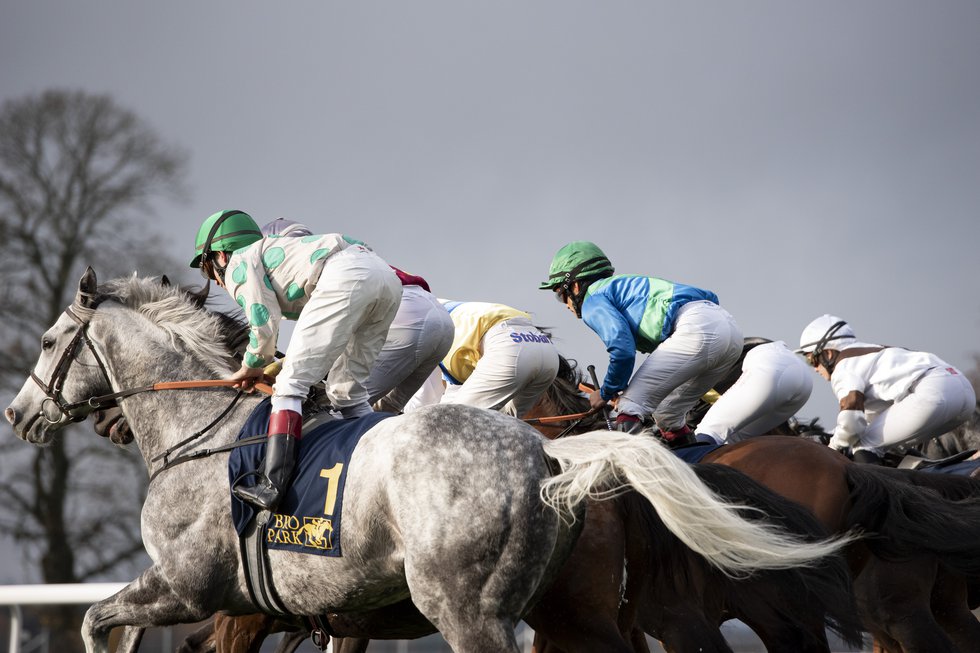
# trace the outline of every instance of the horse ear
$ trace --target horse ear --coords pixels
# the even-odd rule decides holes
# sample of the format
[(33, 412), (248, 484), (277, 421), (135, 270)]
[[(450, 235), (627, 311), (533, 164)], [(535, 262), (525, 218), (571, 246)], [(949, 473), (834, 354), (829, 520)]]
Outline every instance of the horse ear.
[(161, 283), (164, 287), (168, 287), (172, 285), (171, 282), (166, 274), (163, 274), (161, 278)]
[(79, 281), (79, 285), (75, 300), (76, 304), (84, 308), (95, 308), (97, 295), (97, 279), (95, 271), (89, 265)]
[(187, 292), (187, 295), (191, 302), (199, 308), (203, 307), (209, 295), (210, 285), (210, 280), (208, 280), (202, 288), (195, 292)]

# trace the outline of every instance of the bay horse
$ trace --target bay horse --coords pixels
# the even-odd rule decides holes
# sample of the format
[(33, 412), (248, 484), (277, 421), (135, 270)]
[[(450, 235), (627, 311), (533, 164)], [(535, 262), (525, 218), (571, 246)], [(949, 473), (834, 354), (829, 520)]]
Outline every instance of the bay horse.
[[(883, 651), (902, 653), (976, 651), (980, 640), (980, 627), (962, 598), (965, 584), (980, 572), (980, 514), (977, 499), (955, 502), (932, 496), (904, 479), (872, 466), (856, 464), (832, 449), (802, 438), (772, 435), (762, 436), (718, 448), (701, 459), (705, 463), (721, 464), (738, 469), (769, 488), (811, 510), (829, 532), (845, 532), (857, 526), (870, 536), (850, 545), (847, 555), (855, 581), (855, 589), (863, 620)], [(559, 410), (572, 412), (586, 408), (589, 402), (577, 389), (583, 380), (577, 372), (568, 380)]]
[[(609, 498), (630, 488), (648, 500), (671, 532), (723, 572), (738, 577), (758, 570), (813, 565), (850, 543), (854, 538), (808, 541), (774, 526), (747, 520), (705, 486), (686, 465), (654, 440), (597, 432), (550, 442), (528, 425), (494, 412), (457, 405), (439, 405), (383, 420), (362, 436), (349, 463), (344, 505), (344, 556), (327, 557), (273, 549), (268, 556), (280, 601), (291, 614), (309, 615), (384, 608), (409, 598), (457, 652), (519, 651), (513, 628), (565, 562), (579, 533), (586, 497)], [(88, 653), (107, 653), (110, 629), (124, 627), (118, 651), (136, 651), (145, 628), (201, 621), (221, 610), (237, 615), (257, 612), (246, 584), (236, 532), (229, 513), (228, 447), (260, 400), (251, 396), (229, 405), (225, 388), (154, 391), (159, 382), (227, 376), (238, 361), (214, 345), (221, 340), (221, 321), (188, 299), (185, 292), (136, 275), (99, 286), (91, 267), (82, 275), (74, 301), (41, 338), (41, 353), (29, 377), (4, 413), (18, 438), (42, 447), (67, 425), (82, 419), (108, 401), (119, 402), (152, 478), (142, 511), (142, 536), (153, 564), (121, 591), (87, 609), (81, 631)], [(157, 458), (168, 450), (178, 455), (202, 452), (202, 447), (220, 450), (215, 455), (197, 455), (176, 466)], [(210, 424), (188, 442), (188, 424)]]

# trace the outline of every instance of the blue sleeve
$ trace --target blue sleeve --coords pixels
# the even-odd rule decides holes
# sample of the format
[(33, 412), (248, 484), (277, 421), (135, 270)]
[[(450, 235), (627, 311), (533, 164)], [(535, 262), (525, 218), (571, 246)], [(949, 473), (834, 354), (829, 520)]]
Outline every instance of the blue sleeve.
[(584, 322), (597, 333), (605, 345), (610, 357), (607, 372), (600, 390), (601, 398), (610, 400), (627, 387), (635, 365), (636, 345), (634, 336), (626, 319), (608, 300), (601, 296), (588, 296), (582, 306), (582, 317)]

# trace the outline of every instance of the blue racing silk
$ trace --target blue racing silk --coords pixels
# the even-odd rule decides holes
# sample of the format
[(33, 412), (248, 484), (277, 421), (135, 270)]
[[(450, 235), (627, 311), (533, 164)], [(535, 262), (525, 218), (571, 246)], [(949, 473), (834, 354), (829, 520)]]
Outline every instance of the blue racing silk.
[(601, 338), (610, 356), (609, 364), (600, 392), (603, 399), (610, 400), (626, 388), (633, 371), (637, 352), (650, 353), (673, 332), (678, 310), (691, 301), (709, 301), (718, 305), (718, 296), (710, 291), (654, 277), (631, 275), (616, 275), (595, 282), (588, 287), (581, 309), (582, 320)]

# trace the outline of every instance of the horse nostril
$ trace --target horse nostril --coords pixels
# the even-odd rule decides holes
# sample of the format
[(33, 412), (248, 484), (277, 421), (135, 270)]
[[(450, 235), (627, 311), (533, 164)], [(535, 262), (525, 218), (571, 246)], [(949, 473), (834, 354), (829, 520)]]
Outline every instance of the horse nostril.
[(9, 407), (3, 412), (8, 422), (13, 426), (16, 422), (18, 417), (16, 412), (13, 408)]

